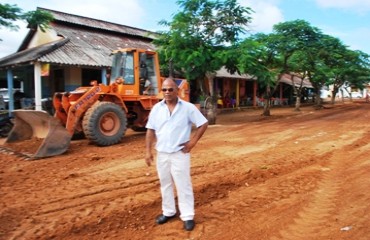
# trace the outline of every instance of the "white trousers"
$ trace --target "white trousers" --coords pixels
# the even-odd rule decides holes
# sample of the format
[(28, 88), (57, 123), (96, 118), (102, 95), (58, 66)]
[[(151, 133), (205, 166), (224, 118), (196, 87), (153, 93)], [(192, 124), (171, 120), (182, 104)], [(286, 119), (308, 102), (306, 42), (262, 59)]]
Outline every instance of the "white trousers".
[(180, 217), (182, 221), (193, 220), (194, 216), (194, 197), (190, 172), (190, 153), (184, 153), (181, 151), (173, 153), (169, 153), (157, 152), (157, 170), (160, 182), (160, 187), (162, 198), (162, 207), (163, 215), (168, 216), (172, 216), (176, 214), (176, 208), (174, 190), (176, 186), (178, 202)]

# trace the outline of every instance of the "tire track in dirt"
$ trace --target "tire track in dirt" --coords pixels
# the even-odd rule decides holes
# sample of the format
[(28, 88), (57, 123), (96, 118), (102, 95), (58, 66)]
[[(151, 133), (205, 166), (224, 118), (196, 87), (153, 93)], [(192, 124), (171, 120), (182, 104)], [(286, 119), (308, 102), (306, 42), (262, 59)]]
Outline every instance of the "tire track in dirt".
[[(51, 226), (44, 229), (36, 227), (29, 229), (28, 233), (23, 229), (15, 230), (12, 235), (17, 239), (22, 238), (29, 239), (29, 234), (37, 236), (44, 235), (57, 230), (59, 226), (67, 222), (76, 222), (83, 221), (86, 217), (100, 219), (95, 213), (104, 212), (108, 213), (117, 209), (117, 206), (122, 206), (123, 210), (129, 209), (138, 204), (148, 204), (148, 194), (152, 196), (150, 204), (154, 201), (159, 201), (158, 186), (156, 177), (152, 175), (146, 176), (144, 170), (141, 175), (137, 175), (140, 172), (126, 173), (124, 178), (119, 173), (120, 168), (115, 165), (114, 170), (109, 176), (110, 182), (104, 183), (103, 175), (108, 171), (107, 167), (102, 170), (103, 174), (99, 177), (95, 178), (93, 182), (91, 178), (84, 178), (92, 173), (96, 176), (100, 175), (100, 170), (96, 171), (92, 169), (82, 172), (74, 171), (65, 177), (62, 175), (60, 180), (65, 184), (45, 190), (50, 192), (50, 198), (46, 199), (40, 199), (38, 207), (30, 208), (27, 209), (29, 217), (21, 224), (27, 226), (35, 222), (44, 223), (39, 226)], [(89, 181), (89, 185), (82, 189), (81, 192), (69, 191), (63, 186), (83, 185), (83, 181)], [(16, 209), (22, 209), (27, 203), (26, 198), (24, 202), (20, 201), (20, 203), (13, 206)], [(67, 213), (72, 211), (76, 213), (72, 216)], [(121, 180), (112, 184), (113, 179)], [(135, 222), (134, 218), (128, 222)], [(66, 183), (71, 180), (71, 184)], [(17, 190), (22, 192), (22, 189)], [(47, 219), (54, 219), (53, 221)]]
[[(356, 119), (340, 115), (344, 110), (329, 112), (322, 115), (333, 125), (326, 129), (321, 128), (315, 112), (285, 116), (248, 123), (239, 122), (237, 126), (219, 126), (210, 128), (194, 150), (192, 168), (194, 189), (196, 196), (196, 217), (197, 227), (191, 233), (183, 231), (181, 220), (175, 219), (164, 226), (157, 226), (154, 222), (155, 216), (160, 213), (160, 194), (155, 169), (144, 167), (142, 146), (144, 142), (144, 136), (137, 136), (124, 144), (95, 151), (93, 147), (84, 149), (85, 142), (81, 142), (82, 151), (77, 144), (68, 155), (49, 162), (19, 163), (13, 159), (0, 175), (2, 181), (12, 176), (12, 183), (0, 182), (1, 189), (7, 193), (1, 200), (6, 200), (8, 205), (0, 204), (0, 222), (6, 223), (0, 227), (0, 238), (13, 239), (198, 239), (286, 239), (363, 239), (370, 217), (360, 217), (354, 224), (344, 216), (363, 216), (370, 212), (369, 206), (354, 202), (343, 202), (339, 197), (352, 194), (370, 202), (367, 192), (369, 188), (359, 189), (354, 186), (343, 189), (331, 184), (349, 182), (364, 186), (364, 180), (348, 172), (356, 170), (360, 177), (370, 171), (370, 163), (359, 159), (367, 159), (369, 133), (362, 133), (360, 129), (369, 127), (356, 125)], [(343, 226), (353, 226), (353, 231), (346, 232), (343, 238), (332, 238)], [(334, 132), (351, 126), (350, 130), (338, 136), (343, 145), (333, 140)], [(335, 162), (343, 155), (351, 156), (343, 164)], [(341, 216), (336, 219), (336, 211), (341, 211)], [(306, 228), (312, 225), (316, 233)], [(9, 201), (16, 201), (12, 209)], [(349, 162), (357, 164), (348, 168)], [(320, 207), (327, 211), (311, 209)], [(355, 229), (362, 227), (357, 235)], [(306, 218), (320, 223), (311, 223)], [(354, 107), (350, 112), (357, 113)], [(329, 200), (319, 198), (327, 196)], [(222, 146), (221, 150), (215, 149)]]
[[(300, 168), (292, 169), (290, 170), (292, 171), (282, 175), (281, 170), (286, 166), (282, 166), (281, 169), (275, 169), (280, 175), (275, 177), (278, 179), (282, 178), (283, 179), (292, 174), (291, 181), (285, 183), (285, 184), (276, 186), (276, 191), (273, 187), (268, 190), (266, 194), (269, 195), (275, 196), (275, 199), (267, 202), (260, 198), (256, 201), (252, 201), (248, 203), (240, 204), (224, 202), (224, 206), (219, 206), (222, 211), (218, 212), (216, 219), (223, 222), (234, 219), (233, 218), (225, 219), (225, 216), (227, 216), (231, 213), (235, 214), (235, 209), (239, 209), (247, 207), (255, 209), (255, 212), (264, 212), (263, 208), (261, 209), (257, 203), (261, 204), (265, 203), (267, 205), (279, 205), (279, 201), (283, 201), (296, 193), (304, 191), (308, 196), (300, 201), (307, 201), (307, 205), (311, 202), (310, 195), (310, 191), (314, 191), (316, 188), (316, 184), (321, 188), (328, 187), (332, 193), (328, 191), (326, 194), (335, 195), (336, 191), (335, 185), (330, 184), (327, 186), (321, 182), (317, 183), (321, 178), (326, 178), (328, 167), (321, 167), (323, 166), (327, 166), (327, 162), (331, 154), (331, 148), (327, 149), (323, 152), (323, 150), (312, 149), (313, 153), (314, 151), (325, 153), (321, 157), (313, 154), (313, 156), (303, 156), (299, 154), (299, 150), (300, 146), (297, 144), (298, 147), (292, 147), (292, 150), (298, 148), (297, 152), (287, 153), (288, 152), (280, 153), (282, 158), (293, 159), (295, 158), (287, 156), (287, 154), (299, 156), (296, 162), (300, 164)], [(318, 144), (332, 138), (331, 133), (336, 130), (327, 129), (328, 132), (321, 132), (320, 126), (315, 126), (316, 119), (312, 119), (312, 121), (302, 121), (302, 123), (295, 124), (294, 126), (290, 125), (291, 129), (299, 130), (302, 125), (311, 125), (312, 130), (308, 131), (313, 133), (309, 136), (300, 136), (298, 130), (295, 137), (289, 134), (292, 137), (284, 139), (276, 145), (277, 149), (290, 139), (291, 143), (298, 139), (304, 145), (305, 141), (317, 141)], [(241, 178), (234, 176), (233, 179), (234, 185), (225, 184), (225, 177), (219, 176), (219, 179), (222, 179), (222, 186), (215, 184), (214, 188), (212, 185), (205, 195), (212, 196), (212, 192), (215, 197), (209, 199), (218, 198), (223, 200), (231, 198), (229, 196), (235, 192), (242, 191), (242, 183), (247, 182), (246, 178)], [(279, 154), (272, 151), (266, 152), (266, 149), (264, 149), (266, 155), (268, 155), (270, 160), (273, 159), (276, 165), (272, 164), (267, 161), (266, 167), (276, 168), (277, 165), (284, 163), (283, 159), (278, 159)], [(311, 169), (309, 176), (306, 180), (304, 176), (294, 176), (294, 170), (302, 174), (305, 168)], [(223, 169), (223, 174), (229, 175), (224, 170), (229, 168), (227, 164), (218, 164), (220, 165), (214, 169)], [(249, 225), (254, 226), (259, 229), (255, 224), (249, 222), (246, 224), (242, 222), (231, 225), (233, 226), (238, 225)], [(259, 186), (265, 182), (270, 184), (271, 178), (267, 178), (261, 182), (255, 184)], [(249, 232), (256, 232), (253, 228), (244, 227), (244, 231)], [(269, 222), (269, 219), (263, 219), (259, 224), (265, 226), (264, 223)], [(303, 211), (305, 210), (293, 208), (294, 209), (291, 215), (295, 215), (297, 211)], [(226, 160), (230, 163), (235, 163), (235, 158), (229, 159)], [(243, 232), (236, 231), (235, 236), (237, 236), (241, 236)], [(213, 206), (217, 200), (214, 200), (210, 202), (204, 202), (212, 205)], [(265, 138), (268, 142), (268, 136), (262, 134), (261, 138)], [(213, 233), (210, 238), (217, 238), (217, 234)], [(258, 151), (253, 153), (254, 157), (258, 158)], [(258, 216), (253, 216), (254, 221), (258, 222)], [(246, 239), (255, 239), (252, 234)], [(234, 206), (234, 210), (226, 207), (230, 205)], [(239, 164), (238, 168), (243, 170), (243, 165)], [(320, 204), (330, 204), (330, 200), (327, 201)], [(279, 228), (275, 228), (276, 234), (281, 230)], [(306, 235), (301, 238), (294, 238), (297, 239), (303, 239), (310, 235)], [(235, 182), (239, 182), (238, 186), (238, 188), (235, 187)], [(319, 197), (312, 193), (314, 199)], [(217, 230), (213, 229), (209, 232), (217, 232)], [(336, 148), (344, 147), (337, 144)], [(331, 116), (326, 116), (332, 119), (336, 117)], [(210, 168), (208, 165), (207, 169), (209, 173)], [(312, 180), (312, 176), (316, 176), (316, 178)], [(308, 183), (308, 186), (305, 186), (304, 182)], [(224, 191), (220, 193), (220, 189), (224, 189)], [(233, 157), (235, 157), (235, 152), (233, 152)], [(289, 208), (285, 210), (289, 213)], [(278, 225), (275, 223), (270, 223), (273, 225)], [(224, 152), (225, 157), (228, 154)], [(205, 174), (203, 170), (201, 174)], [(213, 177), (209, 177), (206, 179), (210, 179)], [(230, 186), (234, 186), (234, 188), (230, 188)], [(279, 223), (283, 220), (279, 219)], [(339, 127), (334, 125), (334, 128)], [(248, 185), (252, 187), (255, 185)], [(237, 217), (235, 219), (241, 220)], [(274, 227), (270, 228), (274, 230)], [(266, 236), (272, 236), (272, 234)], [(260, 159), (258, 162), (261, 163)], [(234, 239), (239, 239), (238, 237)]]
[(321, 228), (325, 227), (327, 221), (327, 217), (332, 215), (335, 210), (335, 204), (338, 200), (338, 188), (339, 181), (333, 181), (333, 177), (330, 173), (328, 174), (324, 174), (323, 179), (318, 185), (313, 197), (311, 199), (307, 206), (298, 213), (298, 217), (295, 218), (293, 223), (285, 227), (288, 229), (281, 232), (281, 239), (287, 239), (285, 240), (294, 239), (304, 239), (308, 236), (315, 238), (314, 236), (316, 235), (320, 236), (319, 232)]
[[(199, 224), (203, 225), (205, 239), (216, 239), (224, 234), (225, 229), (233, 229), (229, 232), (228, 239), (239, 239), (246, 232), (250, 233), (257, 232), (260, 228), (268, 223), (274, 215), (266, 214), (268, 212), (281, 202), (294, 197), (302, 192), (310, 192), (316, 185), (318, 171), (316, 165), (307, 165), (309, 166), (295, 169), (291, 169), (285, 174), (280, 173), (276, 175), (271, 172), (265, 172), (268, 170), (261, 170), (262, 176), (258, 173), (252, 174), (258, 170), (252, 169), (250, 175), (251, 180), (236, 176), (230, 179), (230, 186), (225, 184), (225, 179), (222, 180), (222, 184), (216, 185), (206, 191), (205, 197), (209, 197), (212, 201), (207, 200), (202, 201), (198, 208), (199, 213), (198, 218)], [(258, 235), (249, 234), (245, 239), (258, 239)], [(238, 183), (239, 187), (235, 189), (231, 183)], [(222, 222), (222, 227), (218, 229), (218, 222)], [(232, 226), (240, 226), (240, 232)], [(268, 218), (261, 218), (266, 215)], [(298, 171), (300, 175), (295, 174)], [(224, 191), (219, 192), (222, 188)], [(253, 176), (257, 177), (255, 180)]]
[[(331, 227), (335, 221), (332, 217), (338, 209), (337, 207), (341, 200), (341, 186), (345, 185), (343, 176), (345, 176), (348, 169), (348, 167), (358, 154), (358, 149), (366, 145), (367, 143), (365, 139), (369, 139), (369, 134), (365, 133), (361, 133), (365, 136), (347, 144), (330, 152), (331, 157), (327, 156), (329, 164), (323, 169), (324, 173), (311, 200), (305, 208), (298, 212), (298, 216), (294, 218), (294, 222), (285, 227), (285, 229), (280, 231), (279, 236), (272, 237), (273, 240), (278, 239), (290, 240), (304, 239), (308, 236), (312, 239), (319, 239), (324, 236), (323, 228)], [(352, 156), (345, 161), (338, 161), (344, 155)], [(351, 121), (346, 122), (347, 128)], [(357, 126), (356, 128), (361, 128), (361, 126)]]
[[(317, 179), (315, 172), (320, 172), (317, 166), (318, 160), (313, 158), (311, 154), (303, 154), (300, 149), (300, 146), (292, 143), (292, 151), (283, 153), (270, 148), (270, 150), (264, 149), (260, 151), (253, 151), (253, 159), (243, 160), (250, 154), (245, 154), (241, 151), (228, 150), (231, 152), (224, 152), (225, 156), (232, 153), (232, 158), (227, 158), (221, 157), (222, 161), (216, 160), (206, 167), (207, 171), (205, 172), (203, 166), (199, 167), (205, 182), (200, 189), (200, 194), (195, 198), (199, 200), (199, 208), (210, 207), (214, 211), (207, 211), (205, 220), (201, 218), (200, 222), (219, 221), (226, 222), (234, 220), (230, 214), (235, 215), (242, 213), (247, 216), (256, 213), (265, 211), (264, 206), (274, 205), (278, 201), (283, 201), (300, 192), (304, 191), (308, 192), (315, 187), (315, 183)], [(279, 134), (286, 137), (280, 137), (282, 142), (276, 142), (276, 149), (278, 149), (280, 144), (284, 145), (286, 141), (293, 142), (295, 137), (288, 129), (286, 135), (283, 130)], [(248, 223), (240, 222), (233, 225), (243, 226), (243, 231), (236, 231), (233, 227), (233, 233), (237, 236), (241, 236), (244, 231), (255, 231), (245, 226), (256, 226), (249, 221)], [(206, 239), (217, 239), (217, 229), (212, 229), (208, 230), (204, 225), (201, 229), (205, 229), (202, 235), (207, 236)], [(307, 178), (300, 176), (294, 177), (295, 172), (299, 172), (304, 175), (305, 168), (308, 171)], [(269, 133), (259, 136), (269, 143)], [(272, 188), (271, 183), (276, 181), (281, 183)], [(230, 200), (235, 193), (239, 196), (234, 199), (236, 202)], [(296, 161), (286, 161), (286, 159), (295, 159), (295, 156), (299, 156)], [(265, 184), (271, 187), (259, 191)], [(284, 178), (289, 178), (289, 182), (281, 182)], [(256, 198), (248, 198), (255, 195), (259, 196)], [(264, 218), (260, 225), (267, 221)], [(239, 199), (246, 199), (240, 203)], [(219, 205), (217, 203), (222, 201), (224, 203)], [(244, 174), (242, 173), (241, 169), (244, 169)], [(247, 191), (254, 188), (254, 191)], [(212, 181), (207, 183), (207, 179)], [(297, 184), (292, 184), (293, 180)], [(250, 239), (255, 239), (252, 235)], [(255, 144), (259, 144), (257, 140)], [(218, 171), (222, 168), (222, 172)], [(258, 219), (257, 215), (254, 219)], [(223, 181), (218, 182), (218, 179)]]
[[(149, 203), (158, 201), (160, 195), (156, 191), (158, 187), (157, 179), (153, 173), (146, 175), (144, 170), (141, 172), (128, 170), (126, 166), (128, 162), (120, 162), (125, 167), (120, 167), (116, 164), (106, 167), (107, 164), (103, 167), (99, 164), (90, 168), (84, 169), (76, 169), (66, 170), (59, 173), (55, 172), (49, 174), (53, 177), (49, 188), (36, 190), (45, 193), (48, 192), (49, 198), (39, 198), (37, 206), (27, 201), (27, 193), (28, 184), (23, 188), (18, 188), (15, 193), (19, 192), (20, 196), (19, 202), (13, 205), (13, 209), (27, 209), (27, 217), (20, 223), (14, 222), (14, 225), (32, 226), (36, 223), (39, 223), (37, 227), (30, 228), (14, 229), (13, 233), (9, 233), (17, 239), (28, 239), (46, 236), (50, 233), (57, 231), (66, 223), (70, 223), (82, 221), (88, 217), (99, 218), (96, 213), (106, 212), (108, 213), (117, 209), (117, 206), (122, 206), (122, 210), (131, 209), (138, 204), (138, 200), (147, 200), (148, 193), (154, 194)], [(30, 182), (36, 189), (37, 185), (42, 185), (51, 180), (37, 178), (37, 175), (41, 172), (35, 171), (33, 176), (28, 176), (26, 181)], [(54, 165), (52, 162), (35, 162), (32, 164), (49, 165)], [(84, 186), (80, 192), (74, 190), (75, 186)], [(32, 194), (33, 201), (38, 198), (37, 192)], [(67, 213), (72, 211), (76, 213), (73, 216)], [(129, 222), (135, 222), (135, 219), (129, 219)], [(8, 202), (5, 195), (4, 201)], [(40, 226), (50, 226), (45, 228)], [(92, 174), (96, 177), (91, 178)], [(123, 175), (121, 171), (125, 171)]]

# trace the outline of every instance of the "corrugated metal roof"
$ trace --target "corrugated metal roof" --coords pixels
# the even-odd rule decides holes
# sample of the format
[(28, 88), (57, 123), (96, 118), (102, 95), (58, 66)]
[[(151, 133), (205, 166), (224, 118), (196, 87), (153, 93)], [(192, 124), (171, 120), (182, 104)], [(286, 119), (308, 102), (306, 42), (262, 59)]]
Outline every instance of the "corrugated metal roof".
[[(29, 64), (30, 61), (38, 61), (48, 63), (100, 67), (107, 67), (111, 66), (111, 52), (121, 47), (140, 48), (153, 50), (156, 47), (151, 43), (152, 38), (148, 37), (151, 32), (120, 25), (109, 23), (102, 21), (54, 11), (50, 12), (56, 17), (54, 22), (51, 23), (51, 28), (60, 36), (64, 38), (64, 40), (47, 44), (24, 50), (0, 59), (0, 68), (23, 64)], [(31, 30), (29, 35), (34, 34)], [(31, 38), (27, 37), (29, 42)], [(82, 21), (77, 23), (80, 19)]]
[(1, 59), (0, 60), (0, 68), (9, 67), (16, 65), (25, 64), (30, 64), (30, 62), (34, 61), (39, 58), (48, 53), (61, 47), (66, 44), (69, 40), (70, 39), (63, 39), (61, 40), (42, 45), (19, 52), (9, 55)]
[(54, 22), (61, 22), (70, 23), (74, 25), (79, 25), (84, 27), (88, 27), (121, 33), (123, 33), (134, 36), (139, 36), (147, 38), (154, 38), (156, 33), (145, 30), (128, 26), (96, 19), (75, 15), (44, 8), (39, 7), (36, 9), (47, 11), (52, 14), (54, 18)]
[[(314, 88), (313, 87), (311, 83), (308, 79), (303, 79), (295, 74), (283, 74), (280, 79), (279, 82), (285, 83), (291, 85), (295, 84), (293, 85), (297, 87), (299, 87), (302, 83), (302, 87), (310, 88)], [(291, 77), (291, 76), (293, 76), (293, 83)]]
[(101, 67), (104, 66), (111, 66), (111, 57), (110, 55), (113, 50), (124, 47), (150, 49), (154, 50), (154, 45), (149, 42), (142, 39), (138, 39), (130, 38), (124, 35), (104, 34), (98, 31), (72, 26), (67, 27), (59, 24), (54, 24), (53, 28), (58, 34), (71, 39), (68, 43), (58, 49), (43, 56), (38, 59), (39, 61), (44, 62), (73, 65), (81, 65)]

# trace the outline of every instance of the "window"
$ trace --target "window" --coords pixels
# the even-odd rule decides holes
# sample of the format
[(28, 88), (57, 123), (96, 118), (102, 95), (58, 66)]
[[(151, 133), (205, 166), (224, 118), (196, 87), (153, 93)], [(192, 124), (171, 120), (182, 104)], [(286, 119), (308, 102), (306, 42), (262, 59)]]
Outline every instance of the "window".
[(134, 83), (134, 61), (133, 54), (131, 53), (125, 52), (123, 53), (117, 53), (114, 57), (111, 74), (112, 80), (114, 80), (120, 77), (124, 79), (124, 84), (129, 85), (133, 85)]

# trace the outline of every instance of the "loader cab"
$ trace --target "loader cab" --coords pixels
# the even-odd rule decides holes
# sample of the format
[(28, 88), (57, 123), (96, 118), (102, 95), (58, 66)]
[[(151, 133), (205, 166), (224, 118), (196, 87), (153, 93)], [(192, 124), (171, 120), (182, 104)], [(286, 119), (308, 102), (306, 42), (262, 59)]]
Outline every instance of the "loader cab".
[[(150, 95), (154, 96), (158, 94), (159, 84), (159, 67), (158, 58), (156, 52), (149, 51), (138, 49), (121, 49), (114, 52), (111, 73), (110, 83), (116, 82), (120, 82), (122, 85), (121, 95), (126, 95)], [(148, 89), (148, 92), (144, 94), (144, 90)], [(148, 88), (148, 84), (151, 86)]]

